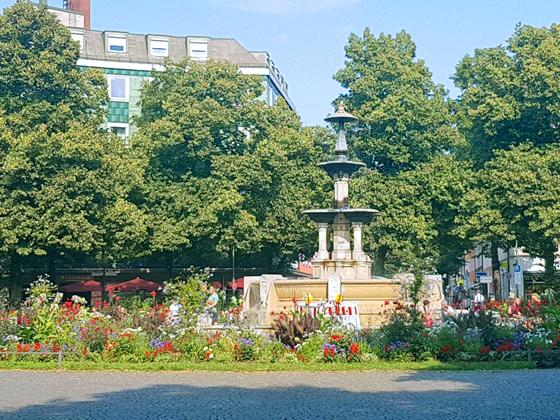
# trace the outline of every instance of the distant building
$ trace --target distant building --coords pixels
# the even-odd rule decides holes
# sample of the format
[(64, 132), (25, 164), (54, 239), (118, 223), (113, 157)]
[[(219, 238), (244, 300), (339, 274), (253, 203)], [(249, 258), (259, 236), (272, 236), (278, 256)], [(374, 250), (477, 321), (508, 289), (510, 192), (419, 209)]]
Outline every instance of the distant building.
[(269, 105), (274, 104), (279, 97), (283, 98), (293, 110), (294, 106), (288, 95), (288, 86), (267, 52), (253, 52), (246, 49), (235, 39), (194, 36), (183, 37), (155, 34), (135, 34), (119, 31), (99, 31), (90, 29), (90, 0), (65, 0), (62, 8), (48, 7), (58, 17), (59, 21), (70, 29), (73, 39), (79, 42), (81, 47), (78, 65), (87, 68), (98, 68), (103, 70), (107, 78), (109, 99), (107, 128), (125, 139), (134, 128), (131, 124), (131, 118), (141, 112), (139, 101), (142, 84), (150, 80), (153, 71), (162, 70), (165, 59), (178, 62), (188, 57), (193, 60), (204, 61), (211, 59), (230, 62), (238, 66), (242, 73), (261, 76), (265, 89), (263, 100)]

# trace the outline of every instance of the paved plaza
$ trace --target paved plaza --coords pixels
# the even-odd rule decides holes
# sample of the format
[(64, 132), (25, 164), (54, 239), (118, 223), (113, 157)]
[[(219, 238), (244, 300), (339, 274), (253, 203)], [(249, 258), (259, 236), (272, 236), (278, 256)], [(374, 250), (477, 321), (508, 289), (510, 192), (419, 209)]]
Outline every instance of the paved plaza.
[(230, 419), (332, 419), (336, 418), (365, 419), (381, 418), (418, 419), (490, 418), (495, 419), (556, 419), (560, 417), (560, 370), (538, 371), (485, 372), (367, 372), (345, 373), (249, 373), (187, 372), (165, 373), (105, 372), (48, 372), (0, 371), (0, 419), (45, 419), (56, 418), (91, 419), (118, 418), (124, 419), (141, 418)]

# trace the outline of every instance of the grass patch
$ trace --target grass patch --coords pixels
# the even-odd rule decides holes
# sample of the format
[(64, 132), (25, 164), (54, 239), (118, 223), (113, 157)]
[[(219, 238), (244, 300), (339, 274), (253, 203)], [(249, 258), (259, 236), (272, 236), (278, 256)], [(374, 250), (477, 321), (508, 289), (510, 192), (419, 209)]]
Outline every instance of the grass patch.
[[(220, 363), (210, 362), (206, 363), (181, 361), (177, 362), (164, 361), (160, 362), (155, 361), (147, 363), (119, 362), (63, 361), (63, 370), (74, 371), (143, 371), (147, 372), (158, 371), (205, 371), (228, 372), (301, 372), (305, 371), (312, 372), (376, 371), (460, 371), (528, 369), (535, 368), (535, 362), (521, 362), (517, 361), (444, 363), (433, 360), (419, 362), (399, 362), (377, 361), (357, 363), (279, 363), (245, 362)], [(56, 361), (8, 360), (1, 360), (0, 365), (0, 370), (57, 370)]]

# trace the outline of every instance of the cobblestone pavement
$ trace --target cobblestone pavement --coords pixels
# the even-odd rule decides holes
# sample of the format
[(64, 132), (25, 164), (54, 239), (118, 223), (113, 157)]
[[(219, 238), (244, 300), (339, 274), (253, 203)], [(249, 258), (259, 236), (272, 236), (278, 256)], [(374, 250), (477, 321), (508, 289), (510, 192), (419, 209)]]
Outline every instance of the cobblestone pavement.
[(497, 372), (366, 372), (344, 373), (250, 373), (188, 372), (164, 373), (0, 371), (0, 419), (99, 419), (110, 418), (131, 419), (135, 418), (234, 419), (332, 419), (337, 418), (360, 419), (390, 418), (409, 419), (461, 418), (470, 420), (479, 418), (504, 419), (560, 419), (560, 370), (539, 370)]

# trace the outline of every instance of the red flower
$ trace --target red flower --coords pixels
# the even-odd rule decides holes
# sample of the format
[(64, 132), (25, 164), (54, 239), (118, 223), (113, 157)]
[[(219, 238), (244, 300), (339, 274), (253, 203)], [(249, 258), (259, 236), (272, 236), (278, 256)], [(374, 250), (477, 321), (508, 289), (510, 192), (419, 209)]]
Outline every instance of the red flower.
[(157, 292), (156, 291), (153, 291), (149, 294), (154, 298), (155, 298), (157, 294)]
[(356, 354), (360, 351), (358, 343), (352, 343), (349, 348), (350, 353), (352, 354)]
[(114, 300), (117, 302), (119, 302), (121, 298), (119, 297), (121, 296), (115, 296)]
[(149, 351), (146, 351), (145, 354), (146, 357), (151, 357), (152, 355), (153, 354)]
[(57, 344), (53, 344), (51, 348), (51, 351), (54, 352), (59, 352), (60, 350), (60, 346)]
[(335, 349), (331, 347), (325, 347), (324, 350), (324, 356), (327, 357), (334, 357), (335, 353)]
[(34, 344), (34, 350), (35, 352), (39, 352), (41, 349), (41, 344), (37, 342), (35, 343)]
[(508, 343), (504, 343), (497, 347), (496, 350), (498, 352), (503, 352), (510, 351), (514, 350), (514, 346), (513, 343), (509, 342)]
[(442, 346), (440, 350), (442, 353), (446, 354), (452, 351), (452, 346), (450, 344), (446, 344)]
[(31, 345), (29, 344), (24, 344), (18, 343), (17, 346), (17, 352), (21, 352), (26, 353), (30, 351), (31, 349)]
[(337, 335), (331, 335), (331, 341), (337, 342), (341, 340), (344, 337)]
[(385, 300), (384, 303), (384, 305), (388, 305), (391, 303), (387, 300)]
[(490, 348), (487, 346), (483, 346), (482, 348), (481, 346), (480, 353), (483, 354), (488, 354), (490, 352)]

